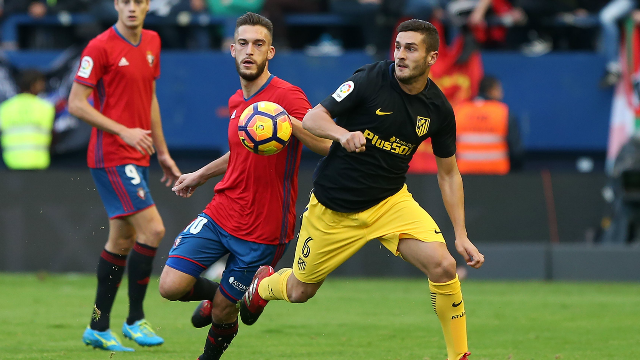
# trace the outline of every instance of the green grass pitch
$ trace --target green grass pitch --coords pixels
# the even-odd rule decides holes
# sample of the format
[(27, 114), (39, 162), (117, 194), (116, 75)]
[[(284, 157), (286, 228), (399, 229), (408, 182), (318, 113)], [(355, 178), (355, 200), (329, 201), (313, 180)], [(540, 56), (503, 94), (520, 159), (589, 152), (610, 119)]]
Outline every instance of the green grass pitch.
[[(260, 320), (252, 327), (240, 325), (240, 332), (222, 359), (354, 359), (392, 359), (445, 360), (446, 353), (439, 323), (431, 308), (426, 280), (408, 279), (361, 279), (329, 278), (316, 297), (305, 304), (270, 303)], [(469, 342), (472, 360), (613, 359), (640, 359), (640, 283), (496, 282), (464, 281), (463, 290), (468, 318)], [(207, 330), (192, 328), (189, 320), (196, 303), (165, 302), (157, 292), (157, 278), (151, 282), (146, 302), (146, 316), (166, 342), (158, 348), (142, 348), (123, 338), (124, 344), (136, 348), (134, 353), (112, 353), (90, 348), (81, 343), (81, 335), (91, 316), (95, 287), (95, 277), (91, 275), (4, 274), (0, 278), (0, 359), (173, 359), (196, 359), (201, 352)], [(126, 316), (126, 279), (122, 284), (112, 314), (112, 328), (119, 331)]]

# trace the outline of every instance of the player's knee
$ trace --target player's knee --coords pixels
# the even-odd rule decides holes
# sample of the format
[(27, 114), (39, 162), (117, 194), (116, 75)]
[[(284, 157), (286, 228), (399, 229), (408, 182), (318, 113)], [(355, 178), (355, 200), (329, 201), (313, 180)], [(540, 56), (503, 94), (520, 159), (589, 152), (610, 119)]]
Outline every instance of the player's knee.
[(446, 254), (448, 255), (442, 257), (433, 265), (431, 270), (429, 274), (430, 279), (435, 282), (446, 282), (454, 279), (456, 275), (456, 263), (454, 258), (450, 254)]
[(159, 242), (164, 236), (165, 234), (165, 227), (162, 225), (157, 225), (152, 228), (149, 234), (150, 238)]
[(168, 300), (172, 301), (176, 301), (180, 299), (184, 294), (184, 292), (182, 291), (177, 291), (177, 289), (169, 285), (169, 286), (165, 285), (164, 286), (162, 282), (160, 282), (159, 287), (159, 291), (162, 297)]
[(160, 295), (164, 298), (172, 301), (176, 301), (180, 299), (189, 290), (182, 287), (176, 286), (170, 281), (169, 282), (166, 278), (160, 277), (159, 288)]
[(154, 225), (150, 227), (143, 232), (140, 233), (138, 240), (140, 242), (152, 246), (157, 247), (160, 243), (165, 234), (165, 230), (164, 225), (160, 224), (158, 225)]

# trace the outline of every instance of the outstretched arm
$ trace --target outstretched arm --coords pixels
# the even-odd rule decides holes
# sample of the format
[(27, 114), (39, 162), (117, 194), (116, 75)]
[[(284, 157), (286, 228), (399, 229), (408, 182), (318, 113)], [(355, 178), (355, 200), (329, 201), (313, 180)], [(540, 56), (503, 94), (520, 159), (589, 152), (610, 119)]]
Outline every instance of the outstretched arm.
[(455, 245), (457, 250), (464, 258), (468, 265), (478, 269), (484, 263), (484, 257), (472, 243), (468, 238), (465, 222), (464, 203), (464, 195), (462, 179), (457, 166), (455, 155), (448, 158), (442, 158), (436, 157), (436, 161), (438, 169), (438, 181), (444, 204), (453, 225), (455, 234)]
[(328, 139), (318, 137), (312, 134), (308, 131), (304, 129), (301, 121), (291, 116), (290, 117), (291, 121), (293, 130), (293, 135), (297, 138), (307, 147), (314, 152), (323, 156), (327, 155), (331, 146), (332, 141)]
[(129, 128), (105, 116), (91, 106), (87, 100), (93, 90), (91, 87), (74, 82), (69, 97), (69, 112), (73, 115), (88, 123), (90, 125), (99, 129), (119, 136), (127, 144), (137, 149), (140, 153), (152, 155), (155, 151), (153, 145), (153, 140), (150, 135), (152, 131), (138, 128)]
[(158, 155), (158, 161), (163, 171), (163, 176), (161, 180), (167, 187), (172, 184), (180, 177), (181, 173), (177, 166), (171, 157), (169, 153), (163, 133), (162, 126), (159, 104), (156, 95), (156, 83), (154, 80), (153, 85), (153, 91), (151, 109), (151, 133)]
[(302, 123), (303, 128), (315, 136), (339, 142), (348, 152), (361, 152), (365, 151), (366, 140), (361, 131), (351, 132), (337, 125), (333, 120), (329, 112), (323, 106), (319, 104), (308, 112), (305, 116)]
[(227, 153), (198, 170), (194, 172), (181, 175), (176, 182), (172, 190), (179, 196), (187, 198), (191, 196), (197, 187), (201, 186), (210, 178), (221, 175), (225, 173), (228, 165), (230, 154), (228, 151)]

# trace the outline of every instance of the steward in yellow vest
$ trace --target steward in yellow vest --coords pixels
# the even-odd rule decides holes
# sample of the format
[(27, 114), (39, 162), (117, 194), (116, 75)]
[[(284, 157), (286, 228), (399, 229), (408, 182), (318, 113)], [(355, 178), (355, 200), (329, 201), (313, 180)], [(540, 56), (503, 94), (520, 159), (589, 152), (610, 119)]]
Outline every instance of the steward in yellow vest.
[(55, 109), (54, 105), (36, 96), (45, 89), (45, 79), (43, 74), (36, 70), (27, 70), (22, 74), (19, 84), (21, 93), (3, 102), (0, 106), (0, 140), (4, 163), (10, 170), (36, 170), (49, 168), (50, 160), (50, 147), (52, 136), (52, 129), (55, 116)]

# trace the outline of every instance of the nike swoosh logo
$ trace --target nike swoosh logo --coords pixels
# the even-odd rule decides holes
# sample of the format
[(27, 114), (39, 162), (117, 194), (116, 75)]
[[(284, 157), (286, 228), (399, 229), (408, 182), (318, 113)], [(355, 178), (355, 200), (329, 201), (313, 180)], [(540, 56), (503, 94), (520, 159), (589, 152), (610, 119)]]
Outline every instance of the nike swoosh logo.
[(379, 115), (388, 115), (394, 113), (392, 112), (383, 112), (382, 113), (381, 108), (380, 108), (376, 110), (376, 114)]
[(103, 344), (105, 347), (113, 345), (118, 345), (117, 341), (113, 340), (110, 340), (108, 341), (96, 334), (95, 336), (103, 342)]
[(463, 301), (461, 300), (459, 303), (455, 303), (455, 301), (452, 305), (452, 307), (457, 307), (461, 305)]
[(442, 232), (443, 231), (434, 230), (435, 234), (441, 234)]

